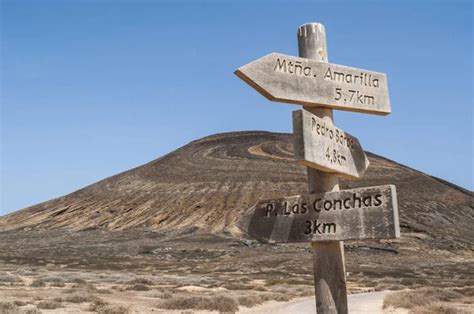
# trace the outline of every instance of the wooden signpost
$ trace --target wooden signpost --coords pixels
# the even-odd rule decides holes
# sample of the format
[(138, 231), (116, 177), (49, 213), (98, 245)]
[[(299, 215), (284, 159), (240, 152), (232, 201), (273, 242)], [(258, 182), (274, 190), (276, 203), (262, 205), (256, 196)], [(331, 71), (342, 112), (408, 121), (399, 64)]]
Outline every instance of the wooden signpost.
[(293, 111), (294, 148), (296, 160), (307, 166), (309, 194), (259, 201), (240, 222), (240, 228), (254, 238), (267, 243), (311, 242), (313, 253), (316, 306), (317, 313), (348, 313), (343, 240), (396, 238), (400, 236), (396, 190), (394, 185), (370, 187), (339, 191), (338, 176), (357, 179), (362, 177), (369, 164), (368, 160), (359, 142), (356, 138), (333, 125), (332, 109), (383, 115), (389, 114), (391, 110), (385, 74), (328, 63), (324, 28), (321, 24), (312, 23), (301, 26), (298, 30), (299, 57), (273, 53), (239, 68), (234, 73), (270, 100), (287, 103), (304, 105), (303, 110)]

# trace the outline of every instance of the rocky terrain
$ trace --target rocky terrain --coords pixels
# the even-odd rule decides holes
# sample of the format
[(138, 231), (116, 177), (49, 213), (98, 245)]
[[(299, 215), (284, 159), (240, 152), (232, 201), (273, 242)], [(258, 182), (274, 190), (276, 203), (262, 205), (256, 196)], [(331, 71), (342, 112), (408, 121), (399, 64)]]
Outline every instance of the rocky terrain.
[[(249, 239), (236, 227), (236, 223), (258, 199), (307, 193), (306, 169), (292, 160), (292, 135), (263, 132), (237, 132), (210, 136), (193, 142), (169, 154), (142, 166), (106, 179), (65, 196), (0, 217), (0, 295), (7, 306), (14, 307), (13, 313), (37, 310), (61, 313), (66, 312), (135, 313), (193, 309), (224, 311), (243, 310), (271, 300), (280, 302), (313, 294), (312, 255), (308, 244), (266, 245)], [(341, 181), (341, 189), (388, 184), (397, 185), (402, 236), (394, 240), (351, 241), (345, 243), (348, 287), (350, 292), (394, 290), (428, 287), (452, 289), (472, 289), (474, 273), (473, 193), (449, 183), (368, 152), (371, 165), (361, 181)], [(474, 303), (472, 297), (462, 300), (461, 306), (468, 308)]]

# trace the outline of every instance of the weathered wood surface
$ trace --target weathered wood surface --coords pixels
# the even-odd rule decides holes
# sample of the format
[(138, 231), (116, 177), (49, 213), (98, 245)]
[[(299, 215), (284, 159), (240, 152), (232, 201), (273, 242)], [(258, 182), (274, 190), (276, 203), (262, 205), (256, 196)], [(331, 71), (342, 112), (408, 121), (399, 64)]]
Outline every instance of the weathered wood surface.
[(333, 192), (312, 194), (259, 201), (248, 216), (243, 217), (240, 223), (240, 228), (251, 236), (262, 242), (271, 243), (283, 243), (329, 241), (359, 239), (374, 239), (395, 238), (400, 236), (398, 217), (398, 209), (395, 185), (386, 185)]
[(310, 244), (313, 252), (313, 260), (314, 276), (316, 295), (315, 294), (317, 313), (330, 314), (348, 314), (347, 299), (347, 294), (345, 272), (344, 255), (340, 256), (344, 249), (343, 241), (328, 241), (324, 242), (314, 242)]
[[(312, 242), (315, 289), (316, 309), (317, 313), (328, 313), (348, 314), (347, 300), (346, 277), (344, 258), (344, 246), (342, 241), (328, 241), (326, 242)], [(308, 23), (299, 27), (297, 33), (299, 57), (310, 59), (321, 62), (328, 62), (328, 55), (326, 41), (326, 35), (324, 25), (317, 23)], [(307, 166), (308, 188), (309, 193), (321, 193), (339, 191), (339, 180), (337, 176)], [(333, 125), (333, 110), (329, 108), (319, 108), (303, 107), (307, 110)]]
[(235, 74), (271, 101), (276, 101), (314, 107), (322, 107), (382, 115), (391, 113), (386, 74), (381, 73), (302, 58), (276, 53), (272, 53), (243, 66), (236, 70)]
[(322, 171), (334, 173), (352, 179), (361, 179), (369, 165), (369, 161), (357, 138), (332, 125), (333, 124), (305, 110), (298, 110), (293, 112), (294, 155), (296, 160), (309, 167), (315, 168)]

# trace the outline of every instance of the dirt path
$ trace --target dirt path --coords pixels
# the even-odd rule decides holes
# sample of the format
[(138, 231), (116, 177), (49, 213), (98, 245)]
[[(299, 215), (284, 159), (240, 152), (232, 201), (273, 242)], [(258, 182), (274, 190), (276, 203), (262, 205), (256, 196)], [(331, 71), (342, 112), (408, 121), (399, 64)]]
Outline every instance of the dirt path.
[[(270, 302), (258, 307), (240, 311), (239, 313), (247, 313), (276, 314), (299, 313), (315, 313), (315, 301), (314, 297), (307, 297), (294, 300), (286, 303), (276, 302)], [(390, 291), (383, 291), (381, 292), (365, 293), (349, 295), (348, 297), (349, 313), (354, 314), (365, 314), (369, 313), (374, 314), (383, 312), (382, 308), (384, 296)]]

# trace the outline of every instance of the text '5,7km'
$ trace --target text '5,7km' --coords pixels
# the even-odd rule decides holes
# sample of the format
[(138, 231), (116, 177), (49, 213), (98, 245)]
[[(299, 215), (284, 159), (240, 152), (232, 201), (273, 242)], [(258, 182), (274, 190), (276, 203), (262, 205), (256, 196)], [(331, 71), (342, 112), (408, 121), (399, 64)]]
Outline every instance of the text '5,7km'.
[(271, 101), (297, 104), (314, 107), (324, 107), (343, 110), (383, 115), (391, 113), (386, 74), (328, 63), (276, 53), (272, 53), (237, 69), (235, 74)]

